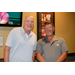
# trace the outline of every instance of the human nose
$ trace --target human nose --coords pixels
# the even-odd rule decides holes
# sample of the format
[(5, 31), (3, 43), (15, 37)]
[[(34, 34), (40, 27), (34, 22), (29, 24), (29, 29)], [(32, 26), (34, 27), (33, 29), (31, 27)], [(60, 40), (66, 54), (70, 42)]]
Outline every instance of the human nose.
[(31, 21), (29, 21), (29, 24), (31, 24)]
[(50, 28), (47, 28), (47, 30), (50, 30)]

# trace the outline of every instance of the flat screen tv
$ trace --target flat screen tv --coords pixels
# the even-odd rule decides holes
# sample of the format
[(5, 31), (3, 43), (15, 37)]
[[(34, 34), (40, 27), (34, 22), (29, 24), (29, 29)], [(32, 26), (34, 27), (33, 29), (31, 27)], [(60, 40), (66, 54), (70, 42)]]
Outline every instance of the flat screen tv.
[[(8, 14), (9, 18), (8, 22), (5, 24), (1, 24), (0, 22), (0, 26), (5, 27), (21, 27), (22, 25), (22, 12), (0, 12), (0, 13), (4, 13)], [(4, 14), (1, 16), (0, 17), (0, 21), (1, 19), (1, 18)]]

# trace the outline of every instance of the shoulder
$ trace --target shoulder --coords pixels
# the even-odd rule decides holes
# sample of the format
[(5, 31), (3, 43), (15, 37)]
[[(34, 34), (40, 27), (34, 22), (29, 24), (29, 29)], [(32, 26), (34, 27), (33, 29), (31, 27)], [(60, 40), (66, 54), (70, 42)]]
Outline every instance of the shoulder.
[(4, 12), (1, 13), (2, 16), (6, 16), (9, 17), (8, 13)]
[(14, 28), (10, 31), (13, 33), (14, 33), (18, 32), (21, 28), (22, 27), (18, 27)]
[(39, 43), (41, 44), (45, 42), (43, 41), (44, 39), (44, 38), (42, 38), (38, 40), (38, 44)]
[(66, 41), (61, 37), (54, 36), (56, 40), (60, 41), (62, 43), (64, 41)]
[(35, 38), (36, 36), (36, 35), (33, 31), (32, 33)]
[(31, 33), (35, 36), (37, 35), (33, 32)]
[(39, 39), (38, 41), (42, 42), (44, 38)]
[(6, 16), (9, 17), (8, 13), (5, 13)]
[(20, 30), (21, 28), (22, 27), (18, 27), (11, 29), (15, 31), (16, 30)]

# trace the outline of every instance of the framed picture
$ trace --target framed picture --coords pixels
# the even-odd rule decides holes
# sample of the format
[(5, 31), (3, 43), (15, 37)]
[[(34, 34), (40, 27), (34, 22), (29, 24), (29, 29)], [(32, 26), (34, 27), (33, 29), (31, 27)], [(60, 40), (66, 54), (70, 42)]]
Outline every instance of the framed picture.
[[(8, 19), (8, 22), (5, 24), (2, 23), (0, 24), (1, 27), (21, 27), (22, 26), (22, 15), (23, 13), (22, 12), (0, 12), (0, 21), (4, 18)], [(7, 15), (7, 16), (6, 15)], [(6, 16), (6, 17), (5, 17)]]
[[(42, 38), (46, 36), (44, 29), (44, 23), (48, 21), (53, 23), (54, 27), (55, 25), (55, 13), (53, 12), (37, 12), (37, 39), (38, 41), (41, 37)], [(55, 30), (54, 33), (55, 35)]]

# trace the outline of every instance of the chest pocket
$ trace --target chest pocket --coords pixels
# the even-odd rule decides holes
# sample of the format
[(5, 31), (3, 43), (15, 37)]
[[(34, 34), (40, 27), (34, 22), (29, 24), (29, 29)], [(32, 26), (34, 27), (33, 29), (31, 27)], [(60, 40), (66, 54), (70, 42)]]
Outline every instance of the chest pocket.
[(45, 55), (46, 56), (50, 54), (50, 48), (51, 50), (50, 45), (51, 44), (45, 44), (41, 47), (43, 48), (42, 51), (42, 55), (44, 56)]
[(56, 43), (52, 45), (52, 48), (56, 54), (61, 54), (62, 53), (61, 48), (61, 44), (60, 43)]
[(52, 45), (48, 43), (49, 44), (45, 44), (43, 47), (43, 53), (47, 54), (45, 55), (52, 54), (61, 54), (62, 53), (61, 48), (61, 44), (59, 43), (53, 43)]

